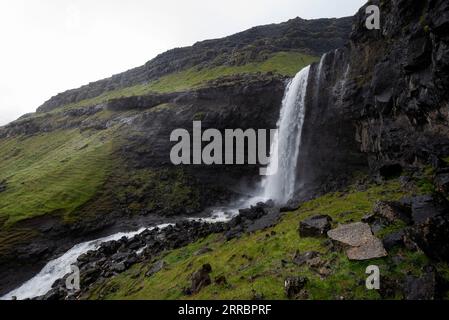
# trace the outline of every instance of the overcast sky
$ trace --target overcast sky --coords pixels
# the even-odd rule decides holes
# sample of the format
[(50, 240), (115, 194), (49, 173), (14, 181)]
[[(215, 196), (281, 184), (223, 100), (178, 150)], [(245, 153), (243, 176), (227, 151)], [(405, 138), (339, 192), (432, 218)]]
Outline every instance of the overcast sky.
[(98, 80), (143, 64), (158, 54), (175, 47), (187, 46), (201, 40), (223, 37), (258, 25), (282, 22), (298, 16), (307, 19), (326, 17), (339, 17), (352, 15), (367, 1), (364, 0), (162, 0), (0, 0), (0, 125), (4, 125), (25, 113), (32, 112), (41, 104), (57, 93)]

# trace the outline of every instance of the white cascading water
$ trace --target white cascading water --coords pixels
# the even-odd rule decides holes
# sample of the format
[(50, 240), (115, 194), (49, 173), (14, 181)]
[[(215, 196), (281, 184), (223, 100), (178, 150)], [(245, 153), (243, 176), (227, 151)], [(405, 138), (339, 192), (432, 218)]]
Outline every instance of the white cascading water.
[[(0, 300), (9, 300), (15, 297), (20, 300), (41, 296), (46, 294), (51, 288), (55, 281), (63, 277), (70, 272), (70, 266), (76, 263), (78, 257), (83, 254), (89, 251), (98, 249), (102, 243), (115, 240), (119, 240), (123, 237), (130, 238), (144, 231), (145, 227), (135, 232), (123, 233), (119, 233), (103, 238), (78, 244), (58, 258), (47, 263), (45, 267), (34, 277), (16, 289), (1, 297)], [(162, 229), (170, 224), (168, 224), (157, 226)]]
[[(112, 235), (94, 240), (81, 243), (76, 245), (61, 256), (47, 263), (41, 271), (35, 276), (17, 288), (0, 298), (0, 300), (10, 300), (14, 297), (20, 300), (33, 298), (45, 295), (51, 288), (55, 281), (62, 278), (67, 274), (71, 272), (70, 266), (76, 264), (78, 257), (87, 252), (93, 250), (97, 250), (101, 244), (110, 241), (122, 239), (122, 237), (131, 238), (141, 233), (147, 229), (151, 230), (155, 228), (163, 229), (172, 224), (162, 224), (155, 227), (149, 228), (142, 228), (137, 231), (124, 233), (124, 232), (117, 233)], [(208, 218), (192, 218), (187, 220), (193, 220), (202, 221), (208, 223), (215, 223), (228, 221), (238, 214), (238, 210), (234, 208), (216, 208)], [(142, 248), (136, 254), (140, 254), (144, 248)]]
[(263, 198), (272, 200), (279, 205), (283, 205), (293, 198), (296, 185), (296, 171), (305, 114), (305, 100), (309, 75), (310, 66), (307, 66), (298, 73), (288, 85), (283, 99), (280, 116), (277, 126), (278, 130), (278, 134), (274, 137), (270, 152), (272, 158), (268, 167), (268, 172), (275, 172), (275, 174), (267, 176), (262, 183), (263, 191)]

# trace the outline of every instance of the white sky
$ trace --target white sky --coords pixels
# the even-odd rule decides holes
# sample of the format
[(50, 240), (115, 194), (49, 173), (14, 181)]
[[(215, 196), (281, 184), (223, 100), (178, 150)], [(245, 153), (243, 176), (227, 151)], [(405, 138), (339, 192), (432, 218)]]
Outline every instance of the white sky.
[(187, 46), (201, 40), (223, 37), (259, 25), (282, 22), (298, 16), (307, 19), (353, 15), (367, 0), (163, 0), (0, 0), (0, 125), (4, 125), (25, 113), (32, 112), (41, 104), (57, 93), (98, 80), (143, 64), (158, 54), (175, 47)]

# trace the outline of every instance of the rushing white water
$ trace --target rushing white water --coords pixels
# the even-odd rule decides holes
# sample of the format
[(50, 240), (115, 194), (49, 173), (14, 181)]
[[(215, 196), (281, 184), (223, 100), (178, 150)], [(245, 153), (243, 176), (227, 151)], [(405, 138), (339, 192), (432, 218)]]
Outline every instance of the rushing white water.
[[(37, 297), (44, 295), (48, 292), (55, 281), (63, 277), (67, 274), (71, 272), (70, 266), (76, 264), (78, 257), (87, 252), (93, 250), (97, 250), (101, 244), (110, 241), (122, 239), (122, 237), (131, 238), (141, 233), (147, 229), (151, 230), (155, 228), (163, 229), (172, 224), (163, 224), (150, 228), (142, 228), (137, 231), (117, 233), (113, 235), (82, 243), (76, 245), (60, 257), (49, 262), (45, 266), (39, 273), (16, 289), (1, 297), (0, 300), (9, 300), (15, 297), (20, 300)], [(238, 209), (234, 208), (215, 208), (210, 217), (204, 218), (191, 218), (187, 220), (195, 220), (210, 223), (224, 222), (228, 221), (238, 214)], [(146, 248), (142, 248), (136, 252), (139, 254)]]
[(268, 172), (276, 172), (275, 174), (267, 176), (263, 183), (263, 197), (266, 199), (271, 199), (280, 205), (284, 204), (293, 197), (296, 184), (296, 170), (298, 158), (305, 113), (305, 99), (309, 75), (310, 65), (300, 71), (288, 85), (283, 99), (280, 116), (277, 126), (278, 132), (271, 146), (271, 155), (272, 159), (268, 168)]
[[(70, 266), (76, 263), (78, 257), (83, 254), (89, 251), (98, 249), (102, 243), (115, 240), (119, 240), (123, 237), (130, 238), (144, 231), (147, 228), (143, 228), (137, 231), (126, 233), (119, 233), (106, 237), (82, 243), (76, 245), (60, 257), (47, 263), (45, 267), (34, 277), (19, 287), (0, 298), (0, 300), (9, 300), (15, 297), (20, 300), (44, 295), (48, 292), (55, 281), (61, 278), (66, 274), (71, 272)], [(166, 227), (170, 224), (163, 224), (163, 225), (156, 226), (161, 229)]]

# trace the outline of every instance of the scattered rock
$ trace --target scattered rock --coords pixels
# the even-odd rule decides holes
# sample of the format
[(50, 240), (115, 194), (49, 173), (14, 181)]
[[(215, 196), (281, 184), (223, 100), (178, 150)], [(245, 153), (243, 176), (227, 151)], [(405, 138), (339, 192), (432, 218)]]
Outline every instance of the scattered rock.
[(193, 274), (191, 280), (192, 282), (190, 290), (191, 294), (195, 294), (199, 292), (205, 287), (209, 286), (211, 283), (211, 279), (209, 275), (212, 271), (212, 268), (210, 264), (206, 264), (202, 266), (202, 268)]
[(113, 265), (111, 269), (116, 272), (120, 273), (125, 271), (126, 269), (125, 263), (121, 262), (122, 263), (117, 263)]
[(229, 229), (225, 234), (225, 236), (228, 241), (234, 238), (239, 237), (246, 232), (253, 232), (266, 229), (271, 227), (277, 224), (281, 216), (279, 208), (274, 207), (274, 202), (270, 201), (264, 203), (259, 203), (249, 208), (239, 210), (239, 215), (234, 218), (228, 223)]
[(265, 215), (264, 215), (258, 219), (248, 226), (247, 231), (248, 232), (255, 232), (260, 230), (264, 230), (271, 227), (275, 226), (278, 222), (280, 217), (280, 212), (279, 208), (266, 208), (265, 210), (264, 208)]
[[(434, 183), (438, 191), (446, 195), (448, 195), (449, 193), (449, 173), (437, 173), (434, 179)], [(1, 191), (1, 187), (0, 189)]]
[(217, 276), (214, 280), (214, 282), (218, 285), (225, 285), (227, 284), (227, 280), (225, 276), (221, 275), (222, 276)]
[(327, 231), (331, 230), (331, 226), (332, 218), (327, 215), (318, 215), (305, 220), (301, 221), (299, 227), (299, 233), (301, 237), (318, 237), (325, 236)]
[(153, 275), (157, 273), (166, 267), (166, 265), (165, 261), (161, 260), (153, 264), (150, 269), (146, 272), (145, 276), (147, 277), (151, 277)]
[(319, 257), (320, 254), (317, 252), (313, 251), (305, 252), (304, 254), (300, 254), (300, 253), (301, 252), (297, 251), (294, 256), (293, 259), (293, 263), (299, 266), (301, 266), (305, 264), (309, 261), (317, 257)]
[(196, 256), (198, 256), (214, 251), (208, 247), (204, 247), (198, 250), (198, 251), (193, 254)]
[(419, 224), (424, 222), (428, 219), (445, 214), (449, 213), (449, 205), (447, 200), (440, 197), (436, 197), (432, 195), (421, 196), (415, 197), (411, 199), (412, 217), (414, 224)]
[(449, 202), (443, 197), (437, 194), (432, 195), (428, 195), (402, 199), (402, 202), (410, 205), (412, 209), (412, 220), (414, 225), (407, 229), (404, 239), (406, 247), (411, 250), (419, 248), (429, 257), (438, 261), (449, 261), (449, 247), (447, 245), (449, 230)]
[(411, 216), (410, 218), (411, 213), (409, 207), (405, 206), (398, 202), (388, 201), (378, 201), (375, 205), (373, 210), (374, 216), (379, 218), (388, 224), (393, 223), (399, 219), (403, 221), (408, 224), (412, 223), (411, 222)]
[(436, 286), (435, 275), (433, 272), (429, 272), (420, 277), (408, 276), (406, 277), (404, 287), (404, 298), (407, 300), (433, 300), (435, 297), (435, 288)]
[(404, 230), (400, 230), (387, 235), (383, 238), (383, 245), (386, 250), (390, 250), (395, 247), (402, 246), (404, 245), (404, 238), (405, 232)]
[(265, 297), (264, 296), (262, 293), (259, 293), (253, 289), (252, 292), (252, 296), (251, 300), (259, 301), (264, 300)]
[(449, 216), (439, 216), (432, 218), (430, 218), (425, 222), (410, 229), (408, 235), (411, 242), (416, 244), (428, 257), (438, 261), (449, 261), (449, 248), (448, 244), (449, 226)]
[(403, 170), (402, 166), (399, 164), (388, 164), (390, 165), (385, 165), (380, 168), (379, 171), (380, 176), (384, 178), (385, 179), (389, 179), (393, 178), (398, 177), (402, 174)]
[(280, 212), (290, 212), (298, 210), (300, 208), (300, 204), (301, 204), (299, 200), (296, 200), (292, 199), (288, 201), (286, 205), (280, 208)]
[(7, 187), (7, 185), (6, 180), (2, 180), (4, 181), (0, 181), (0, 193), (1, 193), (5, 191), (6, 191)]
[(284, 285), (286, 295), (289, 299), (293, 299), (298, 297), (301, 293), (308, 282), (308, 278), (304, 277), (289, 277), (285, 280)]

